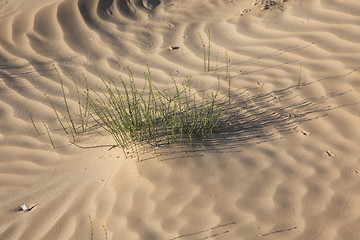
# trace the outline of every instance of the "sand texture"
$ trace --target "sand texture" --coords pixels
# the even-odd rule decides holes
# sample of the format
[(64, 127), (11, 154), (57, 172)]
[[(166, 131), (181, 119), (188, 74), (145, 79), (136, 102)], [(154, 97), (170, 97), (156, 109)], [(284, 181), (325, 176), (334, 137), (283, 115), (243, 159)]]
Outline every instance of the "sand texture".
[[(0, 0), (0, 240), (23, 240), (104, 239), (125, 240), (290, 240), (360, 240), (360, 0), (297, 0), (279, 1), (220, 0)], [(218, 134), (204, 146), (175, 145), (159, 149), (156, 156), (151, 152), (140, 155), (140, 163), (133, 157), (126, 158), (120, 148), (79, 149), (69, 143), (70, 137), (62, 131), (51, 106), (44, 95), (49, 96), (58, 110), (65, 112), (57, 69), (62, 80), (71, 112), (77, 107), (77, 96), (73, 78), (77, 81), (81, 92), (85, 89), (83, 74), (92, 87), (101, 84), (99, 76), (116, 78), (120, 75), (127, 79), (127, 67), (131, 68), (136, 83), (143, 84), (143, 73), (150, 69), (153, 83), (163, 90), (174, 81), (184, 84), (191, 75), (192, 90), (200, 96), (203, 89), (218, 89), (221, 96), (228, 95), (227, 72), (231, 77), (230, 89), (234, 108), (241, 109), (228, 130)], [(98, 135), (84, 140), (83, 145), (113, 144), (111, 137)], [(30, 211), (19, 212), (19, 207), (24, 203), (35, 208)], [(41, 135), (35, 132), (28, 109)], [(43, 122), (48, 127), (55, 149), (52, 145)]]

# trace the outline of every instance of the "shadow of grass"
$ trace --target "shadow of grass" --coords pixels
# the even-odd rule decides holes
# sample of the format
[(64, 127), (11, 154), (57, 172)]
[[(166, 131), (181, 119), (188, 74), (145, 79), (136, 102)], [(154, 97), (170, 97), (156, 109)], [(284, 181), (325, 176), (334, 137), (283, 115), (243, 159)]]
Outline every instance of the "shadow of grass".
[[(189, 158), (202, 156), (202, 152), (222, 152), (220, 151), (234, 152), (241, 151), (241, 147), (246, 147), (262, 143), (281, 139), (286, 135), (301, 131), (298, 126), (303, 123), (325, 117), (331, 111), (342, 106), (332, 107), (328, 105), (327, 101), (333, 98), (339, 97), (349, 93), (345, 92), (331, 93), (321, 96), (304, 99), (297, 95), (298, 86), (291, 87), (254, 96), (248, 91), (243, 91), (233, 95), (231, 104), (224, 102), (223, 106), (225, 114), (234, 114), (230, 121), (216, 131), (208, 141), (204, 142), (193, 142), (190, 147), (186, 144), (178, 144), (175, 148), (171, 147), (160, 149), (155, 157), (162, 161), (175, 160), (181, 158)], [(150, 157), (141, 161), (154, 159)], [(178, 155), (185, 152), (185, 155)]]

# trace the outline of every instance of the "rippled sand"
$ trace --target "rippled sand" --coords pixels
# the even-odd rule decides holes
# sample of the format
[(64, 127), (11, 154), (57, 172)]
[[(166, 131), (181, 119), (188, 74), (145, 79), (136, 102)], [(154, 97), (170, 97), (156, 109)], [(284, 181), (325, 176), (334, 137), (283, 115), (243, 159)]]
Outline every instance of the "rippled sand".
[[(328, 240), (357, 240), (360, 235), (360, 76), (359, 72), (360, 54), (360, 2), (356, 0), (298, 0), (278, 1), (267, 10), (250, 0), (168, 0), (0, 0), (0, 239), (52, 240), (59, 239), (192, 240), (208, 239), (225, 240), (265, 239)], [(158, 150), (162, 155), (157, 158), (150, 154), (140, 155), (142, 162), (124, 156), (119, 148), (80, 149), (70, 145), (68, 137), (62, 132), (44, 93), (51, 97), (58, 108), (64, 110), (60, 81), (54, 69), (58, 68), (72, 110), (76, 107), (77, 99), (73, 78), (77, 79), (81, 91), (86, 89), (81, 77), (83, 73), (92, 86), (102, 83), (98, 75), (109, 77), (126, 76), (129, 65), (137, 83), (143, 83), (143, 72), (150, 68), (153, 82), (161, 89), (172, 83), (172, 76), (178, 83), (185, 83), (187, 75), (192, 77), (194, 92), (205, 88), (216, 89), (220, 77), (220, 94), (227, 95), (226, 67), (230, 70), (235, 107), (242, 108), (230, 132), (220, 134), (203, 148), (173, 147)], [(210, 35), (210, 72), (204, 72), (203, 40), (206, 46)], [(112, 143), (110, 137), (90, 138), (89, 144)], [(42, 134), (37, 136), (25, 105), (29, 108)], [(23, 203), (37, 206), (30, 212), (17, 211)], [(49, 126), (55, 147), (49, 141), (43, 121)], [(180, 47), (172, 51), (168, 47)]]

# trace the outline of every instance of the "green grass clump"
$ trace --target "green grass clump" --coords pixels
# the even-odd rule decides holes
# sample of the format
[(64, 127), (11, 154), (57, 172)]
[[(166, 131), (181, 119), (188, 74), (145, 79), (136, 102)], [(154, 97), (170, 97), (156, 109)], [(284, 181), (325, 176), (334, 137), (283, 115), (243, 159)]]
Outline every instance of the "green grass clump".
[(58, 72), (65, 109), (63, 115), (55, 108), (51, 100), (47, 97), (64, 132), (72, 136), (72, 143), (78, 145), (78, 137), (87, 132), (97, 132), (101, 129), (110, 134), (115, 142), (112, 146), (119, 146), (126, 154), (129, 149), (138, 155), (146, 144), (154, 148), (165, 145), (176, 143), (202, 143), (211, 138), (212, 134), (221, 130), (221, 128), (230, 118), (225, 111), (224, 105), (229, 103), (228, 99), (220, 98), (218, 93), (219, 85), (217, 91), (202, 91), (202, 97), (197, 92), (191, 90), (191, 81), (189, 77), (186, 84), (177, 84), (174, 78), (172, 86), (162, 91), (154, 85), (151, 80), (150, 69), (145, 74), (143, 86), (136, 85), (135, 80), (129, 67), (127, 82), (122, 77), (116, 82), (110, 78), (106, 80), (102, 79), (102, 86), (93, 88), (86, 83), (86, 91), (80, 94), (75, 80), (75, 85), (78, 96), (78, 113), (71, 113), (69, 105), (69, 100), (65, 93), (63, 82)]

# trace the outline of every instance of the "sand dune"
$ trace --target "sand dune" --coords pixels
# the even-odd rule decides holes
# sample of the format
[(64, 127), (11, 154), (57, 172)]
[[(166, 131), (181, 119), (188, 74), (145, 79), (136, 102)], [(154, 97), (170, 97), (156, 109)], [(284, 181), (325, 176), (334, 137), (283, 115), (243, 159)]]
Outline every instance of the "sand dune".
[[(284, 1), (218, 0), (115, 0), (6, 0), (1, 0), (0, 8), (0, 239), (133, 239), (160, 240), (237, 239), (356, 240), (360, 234), (360, 147), (360, 83), (359, 79), (360, 43), (358, 36), (360, 3), (356, 0), (292, 0)], [(80, 91), (85, 90), (84, 74), (92, 87), (101, 84), (99, 76), (116, 78), (120, 75), (127, 79), (127, 67), (131, 67), (136, 83), (143, 84), (143, 74), (149, 66), (154, 84), (161, 89), (172, 83), (171, 77), (184, 84), (191, 75), (193, 90), (199, 93), (205, 88), (216, 89), (220, 78), (220, 94), (227, 95), (226, 67), (230, 70), (234, 109), (242, 109), (226, 132), (218, 134), (203, 147), (176, 146), (160, 149), (158, 158), (149, 153), (140, 156), (141, 162), (125, 156), (119, 148), (79, 149), (69, 143), (69, 136), (62, 132), (51, 107), (44, 94), (48, 95), (60, 111), (65, 111), (57, 68), (64, 85), (71, 111), (77, 107), (77, 94), (73, 79), (77, 81)], [(113, 143), (110, 136), (98, 136), (85, 141), (85, 145)], [(210, 36), (210, 71), (204, 71), (204, 45), (209, 45)], [(19, 212), (19, 207), (25, 203), (36, 208), (28, 212)], [(49, 127), (55, 148), (51, 144), (43, 122)], [(27, 107), (42, 135), (35, 132)]]

